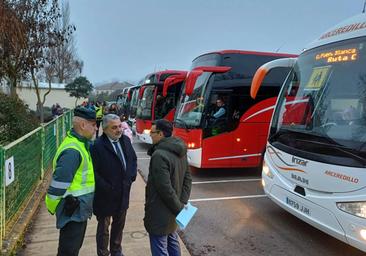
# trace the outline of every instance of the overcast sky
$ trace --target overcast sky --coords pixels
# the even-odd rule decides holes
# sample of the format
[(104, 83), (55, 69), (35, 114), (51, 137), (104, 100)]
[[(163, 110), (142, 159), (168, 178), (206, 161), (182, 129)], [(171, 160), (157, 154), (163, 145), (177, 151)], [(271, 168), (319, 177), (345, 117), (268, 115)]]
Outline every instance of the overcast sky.
[(188, 70), (193, 59), (199, 55), (212, 51), (230, 49), (262, 51), (275, 51), (298, 54), (309, 43), (315, 39), (326, 30), (342, 20), (362, 12), (364, 0), (178, 0), (69, 0), (71, 12), (71, 21), (77, 28), (75, 35), (78, 54), (84, 62), (84, 69), (83, 74), (94, 84), (115, 81), (129, 81), (135, 83), (148, 73), (155, 71), (169, 69), (177, 69)]

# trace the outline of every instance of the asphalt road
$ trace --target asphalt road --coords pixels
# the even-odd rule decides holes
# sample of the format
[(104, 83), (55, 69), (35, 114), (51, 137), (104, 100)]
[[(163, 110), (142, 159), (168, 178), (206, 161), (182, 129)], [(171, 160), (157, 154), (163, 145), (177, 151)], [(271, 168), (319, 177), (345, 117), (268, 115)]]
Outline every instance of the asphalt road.
[[(214, 256), (255, 255), (272, 255), (277, 256), (281, 255), (312, 256), (354, 256), (366, 254), (316, 229), (283, 210), (265, 196), (260, 183), (260, 173), (254, 169), (198, 170), (192, 170), (193, 182), (191, 197), (192, 204), (198, 207), (197, 213), (187, 228), (180, 234), (188, 249), (193, 256), (210, 255)], [(148, 172), (149, 157), (145, 154), (149, 146), (141, 143), (135, 138), (134, 147), (138, 156), (138, 164), (146, 181)]]

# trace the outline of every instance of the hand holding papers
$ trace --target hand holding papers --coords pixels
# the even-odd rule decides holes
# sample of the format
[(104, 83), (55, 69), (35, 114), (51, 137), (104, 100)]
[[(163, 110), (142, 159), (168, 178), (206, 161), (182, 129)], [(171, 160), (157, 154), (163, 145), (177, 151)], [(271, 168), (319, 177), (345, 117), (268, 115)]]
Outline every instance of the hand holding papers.
[(184, 230), (196, 212), (197, 210), (197, 208), (188, 203), (181, 211), (177, 216), (176, 218), (176, 222), (178, 225), (180, 229)]

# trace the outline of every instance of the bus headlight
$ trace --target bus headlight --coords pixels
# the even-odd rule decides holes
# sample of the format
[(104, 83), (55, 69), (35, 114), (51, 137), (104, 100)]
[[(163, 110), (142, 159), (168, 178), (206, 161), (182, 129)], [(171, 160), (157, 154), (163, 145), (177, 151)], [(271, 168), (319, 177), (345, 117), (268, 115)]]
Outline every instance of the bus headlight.
[(274, 176), (270, 169), (264, 160), (263, 161), (262, 172), (267, 176), (272, 179), (273, 179)]
[(265, 180), (263, 178), (261, 181), (263, 187), (267, 186), (266, 185)]
[(150, 134), (150, 130), (149, 129), (145, 129), (144, 131), (143, 129), (143, 133), (149, 135)]
[(343, 211), (348, 213), (362, 218), (366, 218), (366, 202), (338, 202), (337, 205), (338, 208)]
[(365, 229), (361, 229), (363, 230), (360, 230), (360, 234), (363, 239), (366, 240), (366, 230)]
[(190, 142), (192, 143), (188, 143), (187, 146), (190, 150), (191, 149), (195, 148), (195, 146), (196, 146), (194, 142)]

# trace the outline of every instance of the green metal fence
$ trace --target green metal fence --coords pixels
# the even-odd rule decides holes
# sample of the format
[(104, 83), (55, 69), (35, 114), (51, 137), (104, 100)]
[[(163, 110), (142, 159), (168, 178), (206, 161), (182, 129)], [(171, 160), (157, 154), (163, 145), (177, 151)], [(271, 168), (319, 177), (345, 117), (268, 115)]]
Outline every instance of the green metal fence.
[[(44, 177), (44, 173), (50, 171), (52, 161), (58, 146), (62, 141), (66, 133), (72, 127), (72, 112), (70, 111), (65, 113), (49, 123), (45, 124), (14, 142), (10, 144), (0, 148), (0, 250), (2, 247), (2, 241), (6, 234), (7, 230), (18, 217), (22, 210), (29, 200), (36, 188)], [(14, 163), (14, 176), (12, 177), (11, 164)], [(5, 184), (12, 180), (11, 184)], [(10, 166), (5, 165), (10, 162)]]
[(57, 148), (58, 144), (57, 143), (57, 120), (53, 120), (44, 126), (44, 137), (43, 135), (44, 140), (43, 157), (43, 168), (45, 172), (48, 170), (51, 165), (54, 154), (55, 155)]
[(64, 126), (65, 132), (69, 131), (71, 129), (72, 125), (72, 112), (70, 111), (66, 113), (65, 112), (64, 119)]
[[(39, 128), (21, 138), (21, 140), (12, 143), (4, 147), (5, 160), (13, 158), (14, 165), (14, 180), (12, 183), (5, 187), (5, 213), (6, 221), (10, 220), (14, 217), (40, 180), (42, 172), (42, 127)], [(5, 167), (4, 171), (10, 173), (12, 164), (9, 162)], [(13, 174), (8, 174), (8, 176), (12, 176)]]
[(57, 122), (57, 144), (59, 145), (62, 141), (64, 134), (64, 114), (61, 119), (61, 117), (57, 118), (56, 124)]

